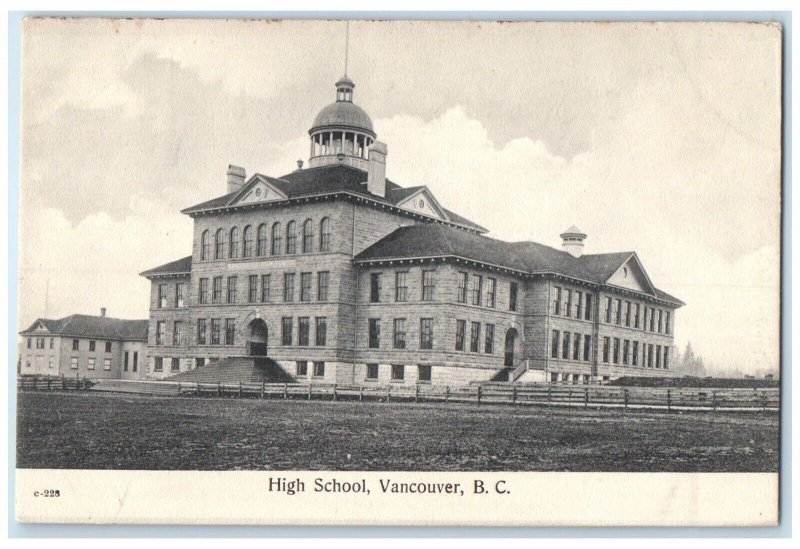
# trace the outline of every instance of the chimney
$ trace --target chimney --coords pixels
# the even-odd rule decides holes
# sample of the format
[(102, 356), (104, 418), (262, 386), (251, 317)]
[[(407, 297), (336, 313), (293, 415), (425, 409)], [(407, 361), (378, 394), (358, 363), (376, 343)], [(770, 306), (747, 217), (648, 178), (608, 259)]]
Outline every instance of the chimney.
[(245, 182), (246, 173), (244, 168), (233, 165), (229, 165), (227, 171), (227, 194), (232, 193), (241, 189)]
[(573, 257), (578, 258), (582, 256), (584, 244), (583, 242), (586, 238), (588, 236), (575, 226), (573, 225), (559, 236), (562, 238), (562, 249)]
[(367, 190), (373, 194), (381, 197), (385, 197), (386, 177), (385, 178), (386, 167), (387, 145), (379, 141), (375, 141), (369, 148)]
[(304, 164), (303, 160), (299, 159), (297, 162), (298, 170), (302, 169)]
[(106, 315), (106, 307), (102, 307), (100, 310), (100, 315), (101, 317), (105, 317)]

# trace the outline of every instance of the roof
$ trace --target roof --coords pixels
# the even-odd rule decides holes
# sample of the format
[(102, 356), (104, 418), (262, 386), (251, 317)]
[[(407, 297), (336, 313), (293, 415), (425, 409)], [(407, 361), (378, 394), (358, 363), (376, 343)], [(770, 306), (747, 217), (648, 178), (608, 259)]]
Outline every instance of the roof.
[(164, 264), (142, 272), (140, 275), (148, 278), (152, 277), (185, 274), (191, 274), (192, 256), (188, 256), (183, 258)]
[(147, 341), (148, 320), (133, 320), (87, 315), (75, 314), (59, 319), (38, 319), (28, 328), (19, 334), (28, 336), (41, 322), (52, 335), (105, 339), (132, 341)]
[[(577, 258), (564, 251), (531, 241), (510, 243), (446, 226), (435, 224), (419, 224), (398, 229), (358, 254), (355, 259), (357, 263), (377, 260), (454, 257), (470, 260), (527, 274), (557, 274), (595, 284), (604, 284), (625, 261), (635, 254), (631, 252), (587, 255)], [(683, 304), (680, 300), (656, 288), (655, 297), (679, 305)]]
[[(279, 178), (273, 178), (256, 173), (244, 187), (248, 186), (255, 180), (262, 180), (272, 185), (290, 199), (307, 196), (345, 192), (366, 197), (393, 205), (397, 205), (409, 196), (424, 187), (420, 186), (404, 188), (388, 179), (386, 181), (386, 197), (380, 197), (367, 191), (367, 172), (354, 167), (342, 164), (336, 164), (296, 170)], [(227, 207), (241, 191), (236, 191), (182, 210), (187, 215), (202, 211)], [(487, 232), (487, 229), (471, 221), (448, 210), (444, 210), (452, 222), (474, 231)]]
[(375, 135), (371, 119), (367, 113), (360, 107), (349, 101), (337, 101), (326, 106), (316, 116), (309, 131), (310, 134), (320, 129), (327, 128), (338, 128), (359, 129)]

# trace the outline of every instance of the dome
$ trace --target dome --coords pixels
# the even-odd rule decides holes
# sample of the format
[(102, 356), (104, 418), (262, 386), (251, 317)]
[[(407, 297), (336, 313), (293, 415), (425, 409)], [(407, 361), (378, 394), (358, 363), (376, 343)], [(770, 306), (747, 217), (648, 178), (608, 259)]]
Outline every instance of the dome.
[(347, 101), (337, 101), (323, 108), (315, 118), (309, 133), (313, 133), (320, 129), (332, 127), (340, 128), (357, 129), (363, 130), (370, 134), (375, 135), (371, 119), (365, 111), (351, 102)]

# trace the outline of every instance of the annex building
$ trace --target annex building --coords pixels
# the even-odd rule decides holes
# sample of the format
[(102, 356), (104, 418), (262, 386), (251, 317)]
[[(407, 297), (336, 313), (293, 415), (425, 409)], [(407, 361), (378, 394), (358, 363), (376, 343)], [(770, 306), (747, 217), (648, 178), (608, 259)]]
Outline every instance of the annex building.
[(626, 376), (670, 376), (675, 312), (684, 303), (655, 287), (635, 252), (582, 254), (586, 235), (574, 226), (562, 233), (562, 250), (531, 242), (504, 242), (484, 236), (487, 230), (442, 205), (427, 186), (402, 186), (386, 178), (387, 146), (378, 140), (370, 117), (353, 102), (354, 83), (346, 77), (336, 82), (336, 101), (322, 109), (311, 124), (308, 166), (278, 177), (255, 174), (247, 178), (244, 168), (228, 166), (225, 194), (182, 211), (195, 220), (191, 255), (140, 273), (151, 281), (146, 378), (163, 378), (189, 371), (214, 369), (234, 360), (269, 366), (283, 378), (302, 382), (353, 383), (375, 382), (460, 384), (475, 381), (551, 381), (580, 383)]

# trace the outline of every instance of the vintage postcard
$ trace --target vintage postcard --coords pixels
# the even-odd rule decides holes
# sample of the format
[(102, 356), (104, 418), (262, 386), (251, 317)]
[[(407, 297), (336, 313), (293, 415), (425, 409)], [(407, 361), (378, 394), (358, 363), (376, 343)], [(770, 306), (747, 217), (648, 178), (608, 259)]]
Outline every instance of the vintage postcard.
[(765, 526), (777, 524), (780, 444), (780, 298), (782, 27), (769, 23), (638, 23), (42, 18), (25, 18), (22, 38), (17, 383), (16, 516), (22, 523), (587, 526)]

